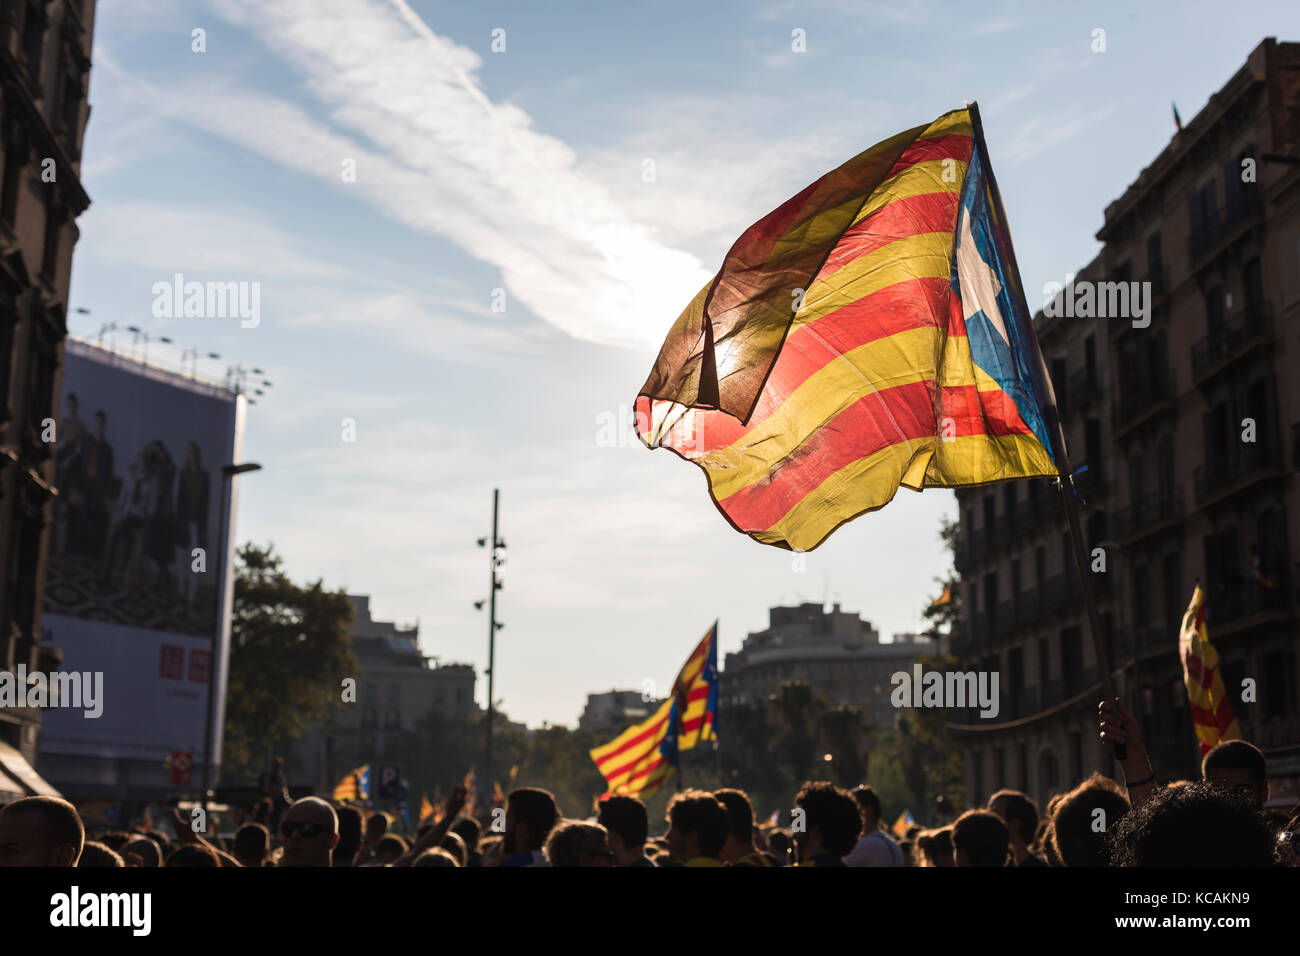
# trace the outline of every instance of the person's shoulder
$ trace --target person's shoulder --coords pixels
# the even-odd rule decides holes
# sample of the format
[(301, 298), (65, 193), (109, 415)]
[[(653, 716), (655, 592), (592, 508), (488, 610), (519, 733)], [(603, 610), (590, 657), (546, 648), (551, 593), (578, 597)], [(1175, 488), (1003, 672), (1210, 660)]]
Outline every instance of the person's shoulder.
[(1042, 858), (1031, 853), (1017, 866), (1022, 867), (1040, 867), (1045, 868), (1050, 865)]

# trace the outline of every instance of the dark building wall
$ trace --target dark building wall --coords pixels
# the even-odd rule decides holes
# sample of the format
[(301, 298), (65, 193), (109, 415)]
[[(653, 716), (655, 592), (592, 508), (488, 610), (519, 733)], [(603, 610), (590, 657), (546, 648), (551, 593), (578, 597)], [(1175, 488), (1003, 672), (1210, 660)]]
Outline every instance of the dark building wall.
[[(0, 667), (48, 670), (57, 666), (57, 658), (40, 646), (45, 561), (54, 499), (54, 443), (45, 440), (43, 423), (56, 415), (72, 254), (78, 235), (75, 219), (90, 203), (78, 177), (86, 118), (95, 0), (6, 0), (0, 7)], [(34, 760), (39, 712), (10, 710), (0, 713), (0, 737)]]

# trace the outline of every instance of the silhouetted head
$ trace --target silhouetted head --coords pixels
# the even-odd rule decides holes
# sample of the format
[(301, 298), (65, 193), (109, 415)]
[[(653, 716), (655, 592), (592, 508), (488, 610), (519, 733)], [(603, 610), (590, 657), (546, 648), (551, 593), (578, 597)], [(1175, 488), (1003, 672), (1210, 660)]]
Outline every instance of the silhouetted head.
[(1010, 833), (1003, 819), (989, 810), (968, 810), (955, 821), (952, 830), (952, 841), (955, 865), (959, 867), (999, 867), (1007, 865), (1010, 851)]
[(0, 809), (0, 866), (75, 867), (86, 842), (84, 827), (74, 805), (59, 797), (35, 796), (18, 800)]
[(1234, 791), (1262, 809), (1267, 802), (1269, 793), (1265, 759), (1261, 751), (1253, 745), (1243, 740), (1233, 740), (1220, 743), (1206, 754), (1202, 763), (1202, 776), (1204, 781)]
[(1175, 788), (1164, 788), (1126, 815), (1111, 829), (1108, 842), (1111, 865), (1130, 867), (1258, 867), (1274, 865), (1274, 836), (1262, 813), (1247, 796), (1209, 783), (1203, 782)]

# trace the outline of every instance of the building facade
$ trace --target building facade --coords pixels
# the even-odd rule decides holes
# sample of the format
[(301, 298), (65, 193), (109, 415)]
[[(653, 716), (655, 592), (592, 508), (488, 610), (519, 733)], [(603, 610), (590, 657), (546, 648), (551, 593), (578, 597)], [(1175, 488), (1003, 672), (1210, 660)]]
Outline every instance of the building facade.
[(932, 642), (909, 635), (895, 635), (895, 643), (881, 643), (876, 629), (869, 622), (835, 604), (829, 613), (819, 604), (806, 603), (795, 607), (771, 607), (769, 628), (748, 635), (739, 651), (728, 653), (720, 677), (719, 700), (724, 713), (727, 706), (759, 706), (785, 682), (804, 681), (835, 706), (850, 705), (861, 710), (868, 725), (881, 729), (894, 728), (897, 711), (890, 702), (892, 673), (909, 670), (916, 657), (933, 652)]
[[(1277, 804), (1295, 801), (1300, 768), (1300, 723), (1297, 718), (1297, 615), (1300, 575), (1300, 243), (1300, 45), (1265, 40), (1246, 63), (1105, 212), (1101, 251), (1033, 322), (1056, 393), (1075, 477), (1092, 587), (1118, 691), (1140, 720), (1148, 751), (1159, 776), (1199, 778), (1199, 755), (1177, 649), (1180, 623), (1198, 581), (1205, 590), (1207, 623), (1245, 737), (1266, 751)], [(1059, 488), (1051, 480), (1039, 479), (957, 492), (961, 522), (956, 566), (962, 578), (964, 619), (956, 652), (968, 666), (1000, 671), (1004, 705), (995, 722), (960, 716), (953, 724), (967, 755), (967, 790), (975, 804), (1000, 787), (1022, 788), (1041, 802), (1096, 770), (1118, 772), (1097, 736), (1100, 678)], [(1108, 317), (1080, 318), (1084, 290), (1115, 305)], [(1246, 680), (1253, 681), (1254, 700), (1239, 700)]]
[[(0, 6), (0, 669), (56, 670), (59, 656), (40, 643), (45, 568), (54, 495), (54, 444), (45, 423), (53, 418), (60, 378), (73, 247), (79, 235), (74, 221), (90, 204), (79, 178), (82, 142), (89, 109), (87, 102), (95, 0), (8, 0)], [(29, 763), (35, 759), (40, 718), (38, 710), (8, 708), (0, 711), (0, 744), (14, 748)]]
[(647, 700), (643, 691), (627, 690), (613, 690), (603, 693), (589, 694), (582, 714), (579, 719), (578, 729), (600, 734), (616, 735), (629, 727), (650, 717), (663, 702), (652, 698)]
[(292, 781), (323, 791), (330, 790), (344, 774), (353, 769), (355, 756), (385, 752), (385, 734), (414, 730), (433, 712), (450, 721), (464, 721), (477, 711), (475, 692), (476, 672), (471, 664), (441, 664), (423, 654), (418, 643), (418, 626), (403, 627), (391, 622), (373, 620), (367, 596), (350, 595), (354, 613), (351, 642), (359, 668), (356, 703), (340, 704), (328, 711), (324, 720), (311, 726), (286, 751), (286, 768)]

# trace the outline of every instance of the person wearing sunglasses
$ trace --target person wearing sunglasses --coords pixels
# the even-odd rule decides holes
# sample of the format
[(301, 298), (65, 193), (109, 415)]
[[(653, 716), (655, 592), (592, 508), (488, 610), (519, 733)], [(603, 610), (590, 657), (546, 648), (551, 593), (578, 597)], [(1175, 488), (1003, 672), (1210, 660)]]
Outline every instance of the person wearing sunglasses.
[(292, 804), (285, 813), (280, 826), (280, 830), (284, 843), (280, 867), (331, 867), (331, 852), (339, 841), (337, 814), (330, 804), (318, 797), (305, 797)]

